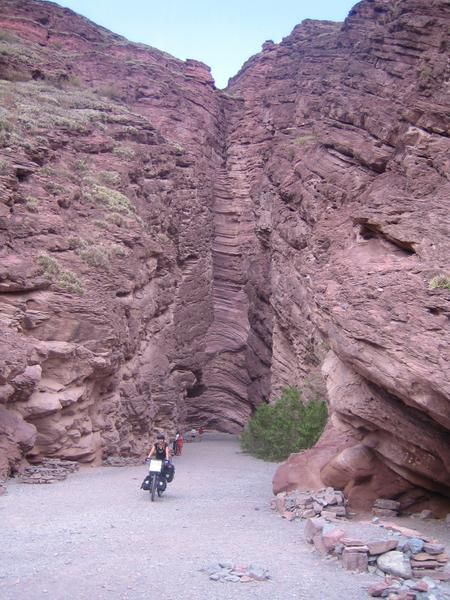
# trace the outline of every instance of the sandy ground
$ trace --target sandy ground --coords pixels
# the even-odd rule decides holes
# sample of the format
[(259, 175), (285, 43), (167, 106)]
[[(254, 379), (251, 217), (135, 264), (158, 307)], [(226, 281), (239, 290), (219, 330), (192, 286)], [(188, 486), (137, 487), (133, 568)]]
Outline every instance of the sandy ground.
[[(378, 578), (368, 574), (355, 574), (347, 572), (334, 562), (319, 558), (303, 540), (301, 522), (286, 522), (270, 509), (271, 485), (274, 466), (240, 453), (236, 438), (222, 434), (206, 434), (201, 442), (185, 444), (182, 456), (175, 459), (176, 475), (163, 497), (151, 503), (149, 493), (138, 489), (148, 467), (85, 468), (62, 482), (50, 485), (23, 485), (13, 481), (8, 484), (8, 494), (0, 498), (0, 599), (5, 600), (34, 600), (44, 598), (55, 600), (130, 600), (162, 598), (166, 600), (266, 599), (275, 600), (358, 600), (367, 598), (367, 586)], [(268, 568), (272, 577), (269, 582), (227, 583), (210, 581), (200, 568), (221, 558)]]

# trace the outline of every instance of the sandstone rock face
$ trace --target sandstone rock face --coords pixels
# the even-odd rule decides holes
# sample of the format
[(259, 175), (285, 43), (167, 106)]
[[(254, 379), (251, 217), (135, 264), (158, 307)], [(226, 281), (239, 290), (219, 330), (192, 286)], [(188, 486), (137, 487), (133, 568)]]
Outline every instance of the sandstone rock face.
[(275, 474), (274, 490), (330, 486), (344, 489), (353, 506), (369, 507), (374, 499), (398, 497), (416, 488), (450, 496), (448, 431), (450, 389), (448, 288), (428, 289), (431, 278), (449, 272), (449, 168), (448, 31), (450, 8), (445, 0), (363, 0), (351, 12), (344, 24), (305, 21), (279, 44), (265, 44), (261, 53), (249, 60), (223, 93), (215, 89), (208, 67), (194, 60), (182, 62), (158, 50), (129, 42), (56, 5), (32, 0), (3, 0), (1, 17), (0, 88), (0, 323), (4, 362), (0, 372), (0, 399), (7, 423), (1, 474), (17, 468), (23, 455), (37, 462), (43, 456), (94, 462), (111, 455), (142, 456), (155, 432), (199, 423), (227, 431), (239, 431), (257, 404), (274, 396), (284, 384), (306, 388), (305, 395), (327, 394), (331, 420), (316, 448), (291, 458)]

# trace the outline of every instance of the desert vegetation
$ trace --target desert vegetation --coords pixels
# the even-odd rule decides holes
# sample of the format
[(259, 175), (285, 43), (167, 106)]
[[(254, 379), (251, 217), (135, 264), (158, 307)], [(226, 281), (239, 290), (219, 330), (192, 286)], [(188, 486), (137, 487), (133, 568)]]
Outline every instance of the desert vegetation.
[(258, 407), (241, 435), (241, 445), (243, 450), (259, 458), (275, 461), (281, 461), (287, 458), (291, 453), (312, 447), (318, 439), (324, 428), (327, 418), (327, 410), (326, 403), (319, 399), (314, 399), (307, 403), (303, 402), (301, 391), (293, 387), (285, 387), (273, 404), (263, 404)]

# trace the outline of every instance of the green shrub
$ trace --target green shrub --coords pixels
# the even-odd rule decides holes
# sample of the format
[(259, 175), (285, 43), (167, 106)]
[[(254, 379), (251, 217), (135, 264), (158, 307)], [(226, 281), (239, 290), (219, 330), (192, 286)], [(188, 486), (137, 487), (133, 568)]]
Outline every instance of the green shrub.
[(38, 264), (43, 268), (44, 274), (52, 279), (59, 274), (61, 268), (57, 260), (50, 256), (45, 254), (40, 254), (37, 259)]
[(135, 157), (135, 152), (131, 147), (127, 146), (117, 146), (113, 148), (113, 154), (120, 158), (125, 159), (131, 159)]
[(74, 161), (73, 165), (73, 169), (77, 171), (82, 173), (87, 171), (88, 169), (88, 164), (86, 159), (78, 159)]
[(19, 37), (8, 30), (2, 29), (0, 29), (0, 42), (4, 42), (13, 43), (20, 42), (20, 38)]
[(108, 224), (107, 220), (96, 219), (93, 221), (93, 225), (94, 225), (97, 227), (104, 229), (108, 229), (109, 224)]
[(97, 267), (105, 269), (108, 269), (110, 265), (110, 256), (111, 252), (108, 248), (102, 245), (93, 245), (80, 249), (78, 253), (81, 259), (88, 264), (93, 267)]
[(113, 257), (123, 258), (127, 256), (129, 251), (120, 244), (112, 243), (108, 245), (102, 244), (91, 244), (81, 246), (77, 251), (77, 253), (83, 261), (93, 267), (101, 268), (107, 270), (110, 268), (110, 262)]
[(281, 461), (287, 458), (290, 454), (313, 446), (319, 438), (325, 426), (327, 419), (327, 408), (325, 402), (318, 400), (314, 400), (305, 405), (301, 400), (300, 392), (297, 388), (288, 387), (283, 389), (280, 396), (274, 404), (263, 404), (258, 407), (241, 435), (241, 443), (242, 449), (259, 458), (274, 461)]
[(105, 219), (108, 223), (116, 225), (116, 226), (125, 228), (129, 226), (129, 222), (128, 221), (124, 216), (119, 213), (115, 212), (111, 212), (106, 215)]
[(439, 274), (434, 277), (429, 281), (428, 288), (431, 289), (449, 289), (450, 291), (450, 277), (444, 274)]
[(66, 270), (62, 269), (59, 274), (57, 281), (57, 284), (62, 288), (70, 292), (82, 295), (84, 293), (84, 289), (81, 282), (77, 276), (71, 271)]
[(84, 239), (77, 236), (72, 236), (68, 238), (68, 241), (69, 249), (74, 250), (81, 248), (85, 247), (89, 244)]
[(295, 142), (299, 145), (301, 146), (315, 142), (317, 138), (315, 135), (304, 135), (296, 138)]
[(115, 186), (113, 187), (119, 186), (121, 182), (121, 178), (120, 174), (114, 171), (103, 171), (99, 173), (99, 177), (104, 184), (108, 186)]
[(110, 83), (99, 87), (96, 91), (100, 96), (103, 96), (115, 101), (120, 101), (125, 99), (126, 95), (119, 84)]
[(45, 254), (41, 254), (37, 257), (37, 261), (43, 270), (45, 276), (46, 276), (59, 287), (71, 293), (82, 294), (84, 293), (84, 289), (80, 280), (74, 273), (61, 267), (57, 260), (50, 256)]
[(134, 207), (126, 196), (120, 192), (107, 187), (94, 184), (91, 188), (83, 192), (83, 198), (88, 201), (92, 201), (109, 209), (115, 212), (129, 214), (135, 211)]
[(36, 198), (32, 196), (27, 196), (25, 199), (25, 203), (26, 209), (30, 212), (35, 213), (39, 212), (39, 200)]

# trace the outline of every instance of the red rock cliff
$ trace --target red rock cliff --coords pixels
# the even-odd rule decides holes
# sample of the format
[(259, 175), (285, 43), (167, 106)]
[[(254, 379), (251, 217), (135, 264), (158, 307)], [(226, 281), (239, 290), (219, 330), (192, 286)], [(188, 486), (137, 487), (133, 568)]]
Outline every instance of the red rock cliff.
[(449, 403), (448, 288), (428, 288), (433, 276), (448, 273), (449, 190), (448, 2), (366, 0), (355, 7), (344, 24), (304, 21), (280, 45), (265, 44), (262, 53), (249, 60), (223, 93), (215, 89), (207, 67), (195, 61), (181, 62), (157, 50), (129, 42), (56, 5), (34, 1), (7, 0), (2, 3), (0, 51), (0, 184), (2, 192), (0, 215), (0, 322), (4, 360), (0, 376), (2, 473), (18, 466), (24, 453), (31, 459), (46, 455), (92, 461), (109, 454), (141, 455), (155, 429), (173, 430), (178, 424), (199, 423), (230, 431), (240, 430), (255, 405), (286, 384), (322, 390), (324, 377), (332, 418), (316, 449), (291, 458), (275, 475), (274, 489), (327, 484), (345, 488), (354, 501), (381, 494), (399, 495), (415, 486), (449, 495)]

